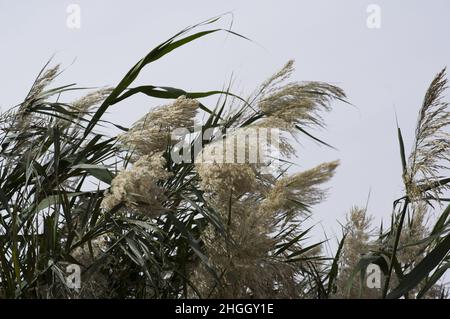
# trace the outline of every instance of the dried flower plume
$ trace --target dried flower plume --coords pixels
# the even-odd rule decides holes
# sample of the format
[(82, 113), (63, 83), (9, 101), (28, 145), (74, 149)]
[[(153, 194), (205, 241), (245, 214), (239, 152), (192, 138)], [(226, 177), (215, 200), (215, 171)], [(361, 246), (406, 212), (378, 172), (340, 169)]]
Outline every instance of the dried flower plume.
[(407, 173), (404, 177), (407, 190), (411, 198), (416, 198), (423, 192), (428, 190), (432, 191), (437, 195), (445, 189), (449, 187), (450, 180), (446, 179), (442, 180), (439, 175), (441, 171), (449, 169), (450, 155), (450, 135), (447, 130), (450, 126), (450, 116), (449, 103), (443, 101), (442, 96), (447, 87), (446, 71), (444, 68), (433, 80), (425, 96), (419, 115), (417, 125), (413, 150), (409, 158)]

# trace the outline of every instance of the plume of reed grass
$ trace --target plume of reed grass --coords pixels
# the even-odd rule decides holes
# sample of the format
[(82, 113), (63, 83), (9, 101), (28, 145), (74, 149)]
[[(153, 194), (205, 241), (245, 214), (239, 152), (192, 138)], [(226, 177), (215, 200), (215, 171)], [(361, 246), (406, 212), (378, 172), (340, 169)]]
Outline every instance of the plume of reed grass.
[(426, 93), (419, 113), (415, 135), (415, 139), (413, 148), (409, 158), (408, 165), (404, 180), (408, 195), (413, 199), (429, 191), (438, 199), (440, 194), (449, 188), (450, 180), (446, 179), (439, 175), (443, 171), (449, 169), (450, 155), (450, 136), (448, 130), (450, 126), (450, 113), (449, 104), (443, 100), (442, 96), (447, 87), (446, 69), (442, 69), (433, 80)]

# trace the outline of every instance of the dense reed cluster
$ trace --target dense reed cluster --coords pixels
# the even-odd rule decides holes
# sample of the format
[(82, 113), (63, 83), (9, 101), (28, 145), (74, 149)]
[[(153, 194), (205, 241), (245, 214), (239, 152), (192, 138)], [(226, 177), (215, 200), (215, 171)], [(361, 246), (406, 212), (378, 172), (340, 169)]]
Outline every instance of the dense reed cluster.
[[(430, 86), (419, 114), (414, 146), (409, 157), (406, 156), (402, 134), (398, 128), (405, 196), (395, 201), (390, 225), (376, 230), (366, 209), (354, 207), (350, 212), (335, 254), (327, 257), (322, 247), (323, 241), (311, 242), (309, 221), (315, 205), (327, 199), (326, 184), (338, 169), (339, 161), (323, 163), (304, 171), (292, 172), (290, 163), (299, 161), (292, 140), (307, 138), (326, 145), (309, 131), (325, 127), (323, 113), (330, 111), (335, 102), (348, 102), (345, 93), (338, 87), (323, 82), (289, 82), (295, 66), (292, 60), (262, 84), (246, 99), (227, 91), (189, 92), (180, 89), (150, 85), (131, 87), (142, 69), (180, 46), (220, 30), (193, 31), (216, 21), (212, 20), (183, 31), (152, 50), (129, 71), (116, 87), (96, 90), (74, 101), (65, 101), (65, 93), (78, 88), (73, 85), (51, 87), (59, 72), (59, 66), (45, 66), (22, 103), (0, 115), (0, 297), (13, 298), (391, 298), (446, 298), (446, 286), (440, 282), (449, 264), (449, 207), (445, 197), (450, 181), (447, 177), (450, 148), (448, 130), (450, 122), (448, 106), (442, 98), (446, 86), (445, 71), (440, 72)], [(152, 109), (128, 129), (108, 122), (103, 117), (108, 108), (135, 94), (170, 100)], [(369, 264), (378, 265), (382, 271), (381, 286), (375, 289), (365, 286), (366, 269)], [(249, 131), (280, 131), (279, 140), (248, 138), (242, 146), (236, 142)], [(66, 281), (68, 265), (78, 265), (81, 270), (81, 286), (73, 288)], [(173, 156), (183, 142), (191, 152), (190, 161), (175, 161)], [(123, 131), (116, 136), (108, 136), (96, 130), (109, 124)], [(269, 149), (278, 156), (249, 159), (252, 153), (265, 154), (259, 148)], [(215, 107), (204, 106), (202, 98), (215, 95), (219, 97)], [(197, 126), (214, 133), (206, 138), (194, 130)], [(231, 149), (234, 161), (221, 161)], [(185, 129), (187, 136), (173, 134), (176, 129)]]

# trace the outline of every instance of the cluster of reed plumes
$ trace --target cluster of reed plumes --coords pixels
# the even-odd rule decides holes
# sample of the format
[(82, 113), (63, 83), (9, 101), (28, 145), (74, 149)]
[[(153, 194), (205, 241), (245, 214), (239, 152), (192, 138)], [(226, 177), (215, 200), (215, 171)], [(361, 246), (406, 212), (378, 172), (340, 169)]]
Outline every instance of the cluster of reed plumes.
[[(97, 90), (73, 102), (63, 102), (65, 92), (77, 89), (74, 85), (50, 87), (59, 71), (46, 65), (37, 78), (24, 102), (1, 115), (0, 204), (0, 298), (252, 298), (443, 297), (446, 291), (437, 284), (448, 267), (448, 221), (449, 207), (437, 217), (433, 229), (426, 226), (431, 205), (444, 203), (449, 180), (439, 175), (447, 169), (449, 151), (448, 136), (445, 132), (449, 120), (447, 105), (440, 98), (445, 86), (444, 72), (440, 73), (430, 87), (420, 114), (415, 146), (407, 162), (399, 129), (405, 196), (396, 201), (391, 226), (376, 233), (372, 231), (366, 210), (355, 208), (351, 213), (335, 256), (325, 257), (321, 242), (310, 242), (308, 222), (314, 207), (326, 198), (326, 182), (330, 180), (338, 166), (338, 161), (323, 163), (302, 172), (289, 174), (290, 161), (296, 160), (295, 147), (290, 138), (310, 138), (327, 145), (312, 135), (309, 130), (325, 126), (321, 114), (330, 110), (333, 101), (347, 101), (344, 92), (336, 86), (319, 82), (287, 82), (293, 71), (293, 61), (289, 62), (245, 99), (226, 91), (188, 92), (181, 89), (151, 85), (131, 87), (141, 69), (182, 45), (220, 30), (216, 29), (192, 33), (194, 28), (214, 23), (214, 19), (185, 30), (153, 49), (129, 71), (116, 87)], [(282, 130), (281, 143), (265, 145), (281, 156), (268, 160), (274, 170), (267, 170), (267, 158), (253, 163), (247, 157), (258, 141), (249, 140), (243, 161), (221, 163), (210, 159), (212, 153), (236, 148), (235, 138), (249, 129), (271, 129)], [(138, 93), (171, 101), (153, 109), (129, 128), (103, 121), (103, 116), (110, 106)], [(359, 279), (370, 262), (379, 265), (383, 272), (383, 288), (368, 290)], [(192, 161), (178, 162), (171, 156), (186, 136), (173, 136), (173, 131), (180, 128), (191, 132)], [(72, 287), (66, 283), (66, 266), (73, 264), (81, 266), (81, 287)], [(109, 125), (123, 131), (115, 137), (97, 133), (97, 128)], [(203, 135), (195, 135), (194, 125), (217, 132), (203, 141)], [(212, 109), (202, 103), (202, 97), (219, 95), (217, 105)], [(204, 148), (198, 153), (194, 151), (200, 138)]]
[[(448, 172), (450, 160), (450, 115), (449, 104), (443, 100), (443, 94), (447, 87), (446, 70), (442, 69), (432, 81), (426, 93), (418, 118), (413, 146), (410, 154), (407, 158), (402, 132), (398, 127), (398, 137), (405, 195), (394, 202), (390, 228), (385, 232), (382, 225), (378, 231), (374, 231), (367, 209), (355, 207), (350, 211), (341, 247), (341, 271), (339, 280), (346, 286), (339, 293), (340, 297), (367, 298), (448, 298), (448, 286), (440, 280), (448, 270), (450, 244), (449, 227), (450, 199), (446, 197), (450, 186), (450, 178), (441, 175)], [(383, 272), (380, 289), (369, 289), (363, 284), (364, 276), (359, 280), (352, 280), (359, 272), (363, 272), (368, 263), (376, 263)]]

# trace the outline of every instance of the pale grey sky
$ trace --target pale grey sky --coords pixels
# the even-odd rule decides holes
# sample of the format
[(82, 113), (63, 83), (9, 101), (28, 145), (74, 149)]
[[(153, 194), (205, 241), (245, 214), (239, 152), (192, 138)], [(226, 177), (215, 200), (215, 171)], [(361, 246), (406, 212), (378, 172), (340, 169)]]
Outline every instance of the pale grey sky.
[[(378, 223), (383, 216), (387, 223), (393, 200), (401, 195), (401, 174), (395, 124), (394, 106), (409, 149), (412, 141), (417, 113), (426, 89), (435, 74), (450, 63), (450, 46), (448, 42), (450, 2), (446, 0), (418, 1), (382, 0), (248, 1), (213, 1), (209, 0), (171, 1), (108, 1), (104, 0), (54, 1), (46, 0), (34, 1), (0, 0), (0, 106), (4, 109), (21, 101), (39, 70), (52, 54), (56, 53), (54, 60), (68, 66), (77, 58), (60, 79), (61, 83), (75, 82), (82, 86), (115, 85), (130, 67), (153, 47), (184, 27), (228, 11), (234, 14), (233, 30), (252, 39), (255, 43), (221, 34), (210, 36), (180, 49), (145, 69), (137, 83), (164, 85), (195, 91), (221, 88), (234, 73), (237, 93), (248, 93), (291, 58), (296, 60), (295, 80), (317, 80), (330, 82), (344, 88), (353, 107), (336, 103), (333, 112), (325, 116), (329, 128), (317, 134), (340, 150), (338, 151), (318, 146), (302, 138), (298, 161), (301, 168), (307, 168), (324, 161), (340, 159), (341, 165), (332, 183), (328, 201), (316, 207), (315, 220), (322, 221), (329, 234), (340, 233), (339, 223), (352, 205), (364, 205), (371, 189), (369, 208)], [(109, 118), (127, 126), (160, 101), (136, 97), (111, 109)], [(381, 7), (381, 29), (369, 29), (366, 24), (367, 6), (373, 2)], [(81, 29), (68, 29), (66, 8), (73, 2), (81, 7)], [(231, 17), (226, 17), (220, 26), (227, 27)]]

